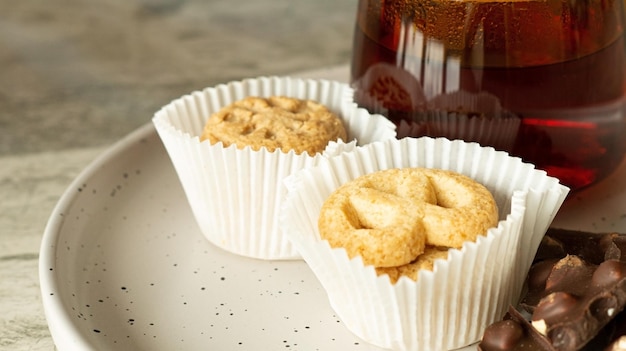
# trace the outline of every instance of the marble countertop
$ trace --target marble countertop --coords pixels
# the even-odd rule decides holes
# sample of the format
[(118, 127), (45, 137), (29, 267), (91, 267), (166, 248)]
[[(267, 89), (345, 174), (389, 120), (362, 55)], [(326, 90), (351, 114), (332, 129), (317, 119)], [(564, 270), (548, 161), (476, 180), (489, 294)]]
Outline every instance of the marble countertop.
[(299, 74), (303, 76), (327, 75), (345, 77), (351, 48), (352, 30), (356, 0), (242, 0), (235, 2), (223, 0), (204, 1), (194, 0), (105, 0), (94, 2), (69, 0), (61, 2), (0, 1), (0, 203), (0, 350), (53, 350), (54, 346), (41, 305), (37, 268), (39, 247), (47, 220), (59, 198), (79, 172), (114, 142), (148, 122), (157, 109), (171, 100), (194, 90), (232, 80), (263, 75)]

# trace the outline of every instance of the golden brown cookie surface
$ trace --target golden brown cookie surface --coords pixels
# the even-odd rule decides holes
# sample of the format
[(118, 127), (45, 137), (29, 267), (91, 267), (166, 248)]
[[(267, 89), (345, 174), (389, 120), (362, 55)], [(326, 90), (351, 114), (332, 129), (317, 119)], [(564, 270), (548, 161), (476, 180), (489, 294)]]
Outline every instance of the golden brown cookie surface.
[(298, 154), (306, 151), (311, 155), (323, 151), (329, 141), (334, 141), (338, 139), (346, 140), (346, 132), (339, 117), (330, 111), (326, 106), (311, 100), (303, 100), (280, 96), (274, 96), (269, 98), (249, 97), (237, 101), (223, 108), (210, 116), (205, 125), (201, 139), (208, 140), (213, 144), (221, 142), (226, 146), (234, 144), (241, 149), (248, 145), (255, 150), (265, 147), (269, 152), (279, 149), (285, 152), (293, 150)]
[(433, 270), (435, 260), (440, 259), (447, 259), (448, 255), (448, 248), (443, 248), (432, 246), (426, 246), (423, 254), (419, 255), (415, 260), (405, 265), (393, 267), (376, 267), (376, 271), (378, 275), (387, 274), (389, 277), (392, 283), (397, 282), (402, 276), (406, 276), (414, 280), (418, 280), (418, 272), (421, 270)]
[[(498, 209), (491, 193), (482, 185), (468, 177), (451, 171), (421, 168), (405, 168), (385, 170), (364, 175), (341, 186), (328, 197), (321, 208), (318, 225), (321, 238), (329, 241), (331, 247), (344, 247), (351, 258), (359, 255), (366, 265), (389, 268), (398, 274), (412, 274), (422, 261), (418, 259), (427, 247), (459, 248), (467, 241), (475, 241), (478, 235), (483, 235), (498, 223)], [(398, 268), (413, 263), (410, 267)], [(431, 254), (439, 252), (431, 250)]]
[(322, 238), (328, 240), (332, 247), (345, 247), (350, 257), (361, 256), (365, 265), (373, 265), (377, 267), (390, 267), (406, 264), (412, 261), (423, 252), (426, 238), (421, 220), (423, 212), (409, 201), (394, 194), (374, 187), (363, 179), (343, 187), (329, 197), (324, 204), (321, 211), (318, 225)]

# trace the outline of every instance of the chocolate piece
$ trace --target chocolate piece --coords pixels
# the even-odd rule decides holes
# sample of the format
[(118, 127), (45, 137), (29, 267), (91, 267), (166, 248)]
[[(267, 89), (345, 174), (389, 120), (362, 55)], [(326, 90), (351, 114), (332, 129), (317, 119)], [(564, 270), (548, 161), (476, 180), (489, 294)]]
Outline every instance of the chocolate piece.
[[(604, 328), (600, 334), (585, 347), (585, 351), (593, 351), (597, 350), (612, 351), (626, 351), (626, 310), (624, 310), (619, 314)], [(610, 345), (606, 346), (608, 342)]]
[(538, 295), (545, 290), (547, 280), (554, 266), (559, 260), (557, 259), (547, 259), (532, 265), (529, 271), (527, 279), (527, 286), (529, 292), (525, 298), (526, 299), (530, 299), (535, 298), (536, 301), (533, 301), (528, 304), (534, 306), (538, 303), (540, 296), (537, 298), (533, 295)]
[(483, 340), (479, 346), (480, 350), (490, 351), (493, 350), (513, 350), (520, 340), (525, 337), (525, 332), (521, 325), (518, 323), (509, 319), (505, 319), (505, 320), (497, 322), (489, 326), (485, 331)]
[(551, 351), (598, 350), (613, 351), (610, 347), (623, 348), (626, 337), (626, 312), (622, 312), (626, 303), (626, 236), (613, 233), (598, 234), (551, 229), (546, 235), (538, 251), (535, 261), (528, 274), (527, 291), (519, 306), (532, 315), (532, 324), (513, 308), (509, 312), (503, 321), (495, 323), (487, 328), (478, 349), (486, 351), (501, 350), (525, 350), (529, 349)]
[(542, 334), (546, 336), (556, 350), (579, 350), (592, 339), (618, 313), (626, 306), (626, 263), (614, 260), (606, 261), (597, 266), (588, 264), (576, 256), (568, 255), (555, 264), (546, 281), (545, 290), (537, 293), (544, 295), (535, 307), (527, 306), (532, 312), (532, 325)]
[(605, 287), (609, 287), (617, 283), (618, 283), (626, 278), (626, 266), (623, 262), (612, 260), (607, 260), (599, 265), (593, 274), (591, 278), (591, 283), (594, 289), (599, 289)]
[(546, 330), (538, 330), (546, 335), (556, 350), (579, 350), (588, 342), (623, 309), (626, 304), (626, 263), (611, 260), (604, 262), (590, 271), (590, 266), (580, 263), (556, 265), (552, 274), (559, 273), (554, 285), (546, 284), (546, 290), (554, 291), (541, 299), (535, 309), (532, 317), (533, 325), (544, 325)]
[(594, 264), (599, 264), (606, 260), (613, 259), (626, 262), (626, 235), (615, 233), (594, 233), (561, 229), (550, 228), (544, 237), (536, 255), (535, 262), (547, 258), (562, 258), (567, 254), (576, 255), (588, 262)]
[(581, 348), (588, 342), (623, 309), (626, 304), (626, 263), (614, 260), (605, 261), (598, 265), (591, 265), (575, 256), (568, 255), (557, 263), (553, 268), (546, 281), (545, 290), (546, 295), (541, 299), (535, 308), (532, 316), (533, 326), (538, 325), (543, 327), (537, 329), (548, 338), (557, 350), (577, 350)]
[(565, 292), (555, 292), (542, 299), (535, 309), (532, 317), (533, 325), (537, 325), (534, 323), (540, 321), (543, 323), (536, 323), (544, 326), (541, 328), (537, 327), (541, 333), (545, 334), (547, 330), (542, 329), (549, 327), (547, 326), (555, 325), (566, 319), (570, 319), (572, 313), (579, 313), (581, 312), (576, 310), (580, 309), (580, 301), (576, 296)]
[(547, 292), (560, 291), (566, 291), (575, 295), (583, 295), (589, 288), (591, 281), (592, 274), (594, 273), (596, 267), (588, 263), (577, 256), (568, 255), (556, 263), (553, 268), (547, 279), (545, 288)]
[(487, 327), (483, 337), (478, 346), (478, 350), (483, 351), (523, 351), (528, 350), (539, 351), (543, 350), (548, 351), (554, 351), (548, 340), (543, 335), (539, 334), (519, 312), (514, 307), (510, 306), (507, 314), (502, 321), (497, 322)]
[[(488, 326), (481, 341), (478, 346), (478, 351), (524, 351), (528, 350), (543, 351), (556, 351), (545, 336), (539, 333), (514, 307), (510, 306), (509, 310), (503, 320)], [(584, 346), (580, 351), (626, 351), (626, 311), (622, 311), (593, 339)]]
[(609, 351), (626, 351), (626, 336), (621, 336), (616, 340), (614, 341), (604, 350)]
[(566, 256), (567, 255), (566, 250), (562, 241), (556, 239), (546, 234), (542, 239), (542, 240), (534, 258), (534, 262), (538, 262), (547, 259), (555, 259), (557, 260)]
[(563, 259), (556, 261), (552, 259), (541, 261), (533, 265), (529, 273), (528, 292), (521, 302), (521, 306), (532, 314), (541, 299), (555, 292), (566, 292), (575, 296), (583, 296), (588, 289), (591, 282), (591, 277), (595, 270), (596, 266), (588, 264), (577, 256), (567, 255)]

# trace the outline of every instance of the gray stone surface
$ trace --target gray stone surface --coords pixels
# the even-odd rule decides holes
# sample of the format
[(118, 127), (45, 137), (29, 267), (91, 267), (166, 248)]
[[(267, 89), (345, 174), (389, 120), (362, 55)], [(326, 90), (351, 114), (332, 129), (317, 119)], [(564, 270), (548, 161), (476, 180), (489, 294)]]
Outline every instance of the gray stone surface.
[(188, 92), (230, 80), (261, 75), (285, 74), (306, 69), (348, 63), (357, 0), (170, 0), (103, 0), (92, 2), (68, 0), (64, 1), (0, 1), (0, 155), (16, 154), (109, 144), (149, 120), (153, 112), (168, 101)]
[(356, 0), (209, 0), (184, 0), (14, 1), (0, 1), (0, 350), (54, 350), (54, 345), (48, 330), (41, 303), (37, 270), (39, 247), (48, 217), (65, 189), (84, 167), (113, 143), (150, 120), (156, 110), (171, 100), (192, 91), (231, 80), (264, 75), (279, 75), (312, 70), (312, 76), (318, 76), (321, 68), (339, 65), (340, 71), (323, 71), (326, 75), (346, 77)]

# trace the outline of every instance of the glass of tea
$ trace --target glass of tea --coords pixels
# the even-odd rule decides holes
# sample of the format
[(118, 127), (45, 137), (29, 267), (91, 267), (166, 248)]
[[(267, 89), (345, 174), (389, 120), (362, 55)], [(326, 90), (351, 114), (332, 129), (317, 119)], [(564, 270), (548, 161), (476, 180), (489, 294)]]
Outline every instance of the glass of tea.
[(359, 0), (351, 67), (351, 80), (357, 103), (373, 112), (385, 115), (398, 126), (398, 137), (440, 136), (476, 142), (506, 151), (536, 165), (574, 190), (589, 186), (610, 174), (622, 161), (626, 147), (624, 0)]

